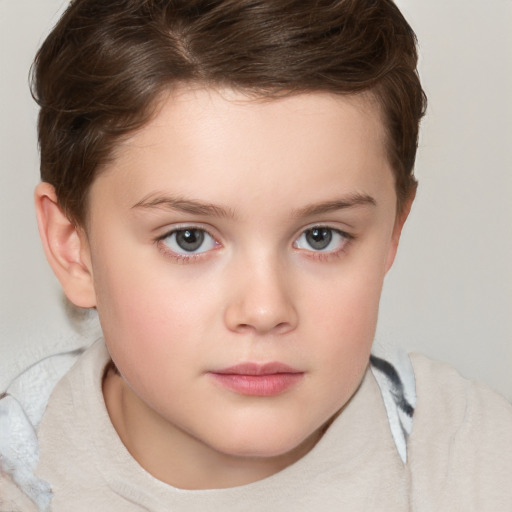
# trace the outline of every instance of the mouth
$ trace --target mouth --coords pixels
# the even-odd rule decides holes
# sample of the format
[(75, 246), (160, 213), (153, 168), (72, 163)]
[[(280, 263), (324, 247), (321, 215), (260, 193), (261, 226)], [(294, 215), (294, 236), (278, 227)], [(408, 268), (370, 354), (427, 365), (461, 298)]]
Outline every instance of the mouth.
[(247, 363), (242, 363), (226, 368), (209, 372), (216, 382), (229, 390), (239, 394), (253, 396), (274, 396), (282, 393), (299, 383), (304, 376), (304, 372), (300, 371), (282, 363), (277, 362), (265, 363), (267, 364)]

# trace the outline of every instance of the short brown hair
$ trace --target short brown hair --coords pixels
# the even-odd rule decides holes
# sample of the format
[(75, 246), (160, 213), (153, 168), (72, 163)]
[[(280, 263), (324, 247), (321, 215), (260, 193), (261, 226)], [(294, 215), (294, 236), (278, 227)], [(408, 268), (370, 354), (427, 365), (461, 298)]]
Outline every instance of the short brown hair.
[(251, 91), (266, 97), (317, 90), (349, 95), (369, 90), (376, 97), (384, 115), (389, 159), (394, 171), (399, 210), (416, 185), (413, 170), (417, 146), (419, 122), (425, 111), (426, 101), (416, 70), (417, 55), (415, 34), (394, 3), (390, 0), (74, 0), (38, 51), (32, 70), (32, 92), (40, 106), (39, 123), (39, 140), (41, 155), (41, 178), (55, 187), (59, 203), (70, 219), (79, 224), (85, 221), (87, 192), (98, 170), (108, 161), (119, 138), (142, 126), (151, 118), (156, 100), (164, 91), (186, 81), (211, 86), (225, 86)]

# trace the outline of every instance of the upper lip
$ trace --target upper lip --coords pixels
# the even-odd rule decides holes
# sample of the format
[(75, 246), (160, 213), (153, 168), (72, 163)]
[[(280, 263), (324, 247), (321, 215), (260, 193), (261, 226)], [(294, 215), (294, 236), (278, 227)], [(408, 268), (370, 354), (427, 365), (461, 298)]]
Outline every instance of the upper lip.
[(237, 375), (253, 375), (257, 376), (262, 375), (267, 375), (287, 373), (304, 373), (283, 363), (277, 362), (271, 362), (262, 364), (250, 362), (244, 362), (225, 368), (213, 371), (212, 373), (230, 375), (228, 374)]

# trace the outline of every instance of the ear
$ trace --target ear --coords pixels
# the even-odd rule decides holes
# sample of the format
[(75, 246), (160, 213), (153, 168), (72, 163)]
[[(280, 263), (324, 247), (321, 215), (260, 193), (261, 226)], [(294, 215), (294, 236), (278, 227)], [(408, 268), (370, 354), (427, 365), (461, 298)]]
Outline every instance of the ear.
[(42, 182), (35, 188), (35, 204), (39, 231), (45, 253), (49, 263), (60, 283), (67, 298), (78, 307), (87, 308), (95, 307), (96, 303), (93, 281), (92, 268), (88, 241), (85, 231), (71, 222), (59, 206), (53, 185)]
[(403, 206), (400, 214), (397, 214), (393, 230), (392, 237), (387, 259), (386, 266), (386, 272), (388, 272), (392, 265), (395, 259), (403, 227), (408, 217), (414, 200), (416, 195), (416, 186), (410, 193), (409, 197), (408, 197)]

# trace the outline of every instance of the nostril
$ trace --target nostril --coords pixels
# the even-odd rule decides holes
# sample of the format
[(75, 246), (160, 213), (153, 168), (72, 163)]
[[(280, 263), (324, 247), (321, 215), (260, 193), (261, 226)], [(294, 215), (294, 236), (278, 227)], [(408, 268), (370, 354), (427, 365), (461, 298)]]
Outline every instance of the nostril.
[(240, 333), (247, 333), (252, 332), (260, 334), (271, 333), (278, 334), (282, 334), (292, 329), (291, 323), (287, 322), (281, 322), (277, 323), (269, 322), (262, 322), (262, 320), (251, 323), (239, 323), (234, 326), (234, 330)]
[(286, 322), (281, 322), (275, 326), (274, 330), (278, 332), (281, 332), (289, 330), (291, 326), (291, 324)]

